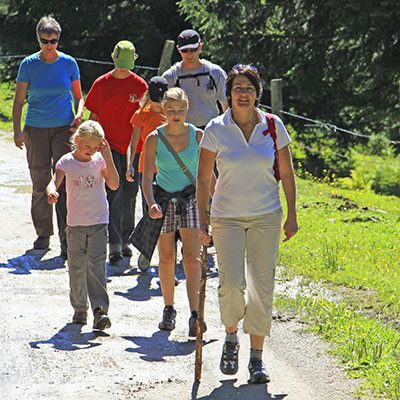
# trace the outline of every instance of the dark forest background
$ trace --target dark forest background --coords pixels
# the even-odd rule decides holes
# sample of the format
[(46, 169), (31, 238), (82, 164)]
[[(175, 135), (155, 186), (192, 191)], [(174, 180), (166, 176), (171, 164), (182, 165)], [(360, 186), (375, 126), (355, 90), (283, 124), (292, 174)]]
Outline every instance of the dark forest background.
[[(41, 16), (51, 14), (61, 23), (62, 31), (59, 49), (75, 57), (103, 61), (111, 61), (110, 55), (115, 44), (122, 39), (132, 40), (140, 57), (136, 62), (138, 66), (158, 67), (165, 39), (175, 40), (182, 29), (193, 28), (199, 31), (203, 40), (203, 57), (220, 65), (227, 71), (236, 63), (251, 63), (256, 66), (265, 83), (262, 103), (270, 105), (269, 80), (275, 78), (283, 78), (283, 110), (325, 122), (368, 136), (376, 136), (395, 141), (399, 141), (400, 113), (399, 101), (400, 61), (400, 2), (396, 0), (316, 0), (151, 0), (95, 1), (67, 0), (0, 0), (0, 48), (3, 55), (27, 55), (39, 50), (35, 35), (35, 26)], [(284, 122), (292, 125), (297, 139), (302, 141), (304, 153), (318, 175), (328, 165), (323, 156), (307, 150), (317, 140), (334, 151), (344, 154), (357, 143), (366, 145), (370, 154), (380, 154), (388, 149), (385, 141), (374, 141), (325, 129), (305, 128), (305, 122), (289, 118)], [(83, 88), (86, 92), (96, 77), (111, 69), (111, 65), (94, 64), (79, 61)], [(20, 59), (1, 59), (0, 77), (2, 81), (15, 80)], [(340, 159), (331, 169), (344, 176), (349, 174), (350, 163)], [(137, 68), (135, 72), (148, 79), (157, 71)], [(390, 154), (399, 154), (399, 145), (391, 146)], [(175, 49), (172, 62), (180, 58)]]

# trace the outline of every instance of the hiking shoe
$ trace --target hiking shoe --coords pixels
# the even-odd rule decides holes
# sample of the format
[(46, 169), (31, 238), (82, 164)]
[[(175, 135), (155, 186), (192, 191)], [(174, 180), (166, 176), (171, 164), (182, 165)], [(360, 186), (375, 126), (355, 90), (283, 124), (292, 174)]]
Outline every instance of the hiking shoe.
[(103, 330), (111, 327), (111, 321), (107, 314), (100, 308), (96, 308), (94, 311), (94, 320), (93, 329), (98, 330)]
[(61, 250), (60, 255), (60, 256), (63, 260), (67, 260), (67, 242), (66, 240), (62, 240), (60, 243)]
[(34, 241), (33, 246), (34, 249), (47, 249), (49, 246), (49, 236), (38, 236), (38, 238)]
[(87, 312), (81, 312), (75, 311), (74, 315), (73, 316), (72, 322), (75, 324), (77, 324), (86, 325), (87, 321)]
[(128, 243), (122, 243), (122, 250), (121, 250), (123, 258), (124, 257), (130, 257), (134, 254), (133, 253), (129, 246), (128, 247)]
[(271, 382), (270, 381), (269, 375), (265, 368), (264, 364), (262, 360), (256, 359), (250, 359), (248, 367), (249, 375), (250, 373), (250, 378), (248, 382), (254, 384), (259, 384)]
[(138, 260), (138, 266), (139, 268), (142, 272), (146, 272), (150, 266), (150, 261), (142, 254), (140, 254)]
[(238, 360), (239, 346), (240, 348), (239, 342), (231, 342), (225, 341), (223, 348), (220, 364), (220, 369), (223, 374), (228, 375), (233, 375), (237, 373), (238, 369)]
[[(191, 316), (189, 320), (189, 332), (188, 336), (191, 337), (196, 337), (197, 335), (198, 315), (199, 314), (195, 311), (193, 311)], [(203, 333), (207, 331), (207, 326), (205, 322), (206, 321), (202, 321), (201, 328), (201, 333)]]
[(109, 259), (110, 263), (114, 263), (118, 261), (123, 259), (122, 251), (122, 247), (121, 243), (110, 243), (109, 246)]
[(164, 307), (162, 320), (159, 324), (158, 326), (160, 330), (165, 330), (170, 331), (176, 328), (175, 327), (176, 310), (170, 305)]

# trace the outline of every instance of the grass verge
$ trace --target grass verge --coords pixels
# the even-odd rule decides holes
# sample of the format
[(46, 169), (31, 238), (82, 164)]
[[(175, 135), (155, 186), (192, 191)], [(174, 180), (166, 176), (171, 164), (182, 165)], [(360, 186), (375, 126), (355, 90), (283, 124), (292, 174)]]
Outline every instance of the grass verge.
[[(14, 96), (15, 85), (11, 83), (4, 82), (0, 84), (0, 131), (11, 132), (13, 131), (12, 122), (12, 104)], [(25, 118), (26, 110), (23, 115), (23, 118)]]
[(398, 254), (400, 235), (400, 203), (397, 197), (381, 196), (370, 192), (346, 190), (335, 187), (335, 183), (329, 183), (311, 178), (298, 180), (298, 214), (300, 230), (297, 236), (280, 248), (278, 279), (290, 281), (300, 276), (303, 288), (294, 296), (289, 292), (277, 295), (276, 307), (289, 309), (309, 321), (311, 329), (336, 345), (333, 350), (341, 359), (352, 376), (365, 378), (360, 398), (400, 399), (400, 337), (398, 317), (400, 308), (399, 289), (400, 262)]

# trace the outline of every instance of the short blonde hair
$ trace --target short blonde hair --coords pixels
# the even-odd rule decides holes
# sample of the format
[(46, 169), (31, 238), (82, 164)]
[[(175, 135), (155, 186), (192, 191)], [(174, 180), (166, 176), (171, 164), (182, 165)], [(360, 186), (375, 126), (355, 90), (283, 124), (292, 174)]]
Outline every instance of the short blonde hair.
[(99, 139), (100, 142), (104, 139), (105, 135), (104, 131), (101, 125), (97, 121), (91, 120), (87, 120), (80, 125), (78, 129), (75, 133), (72, 138), (72, 142), (75, 143), (75, 138), (86, 139), (94, 138)]
[(164, 94), (163, 98), (163, 102), (164, 106), (167, 101), (181, 101), (186, 103), (187, 106), (189, 102), (188, 98), (185, 92), (185, 91), (180, 88), (176, 87), (174, 87), (167, 90)]

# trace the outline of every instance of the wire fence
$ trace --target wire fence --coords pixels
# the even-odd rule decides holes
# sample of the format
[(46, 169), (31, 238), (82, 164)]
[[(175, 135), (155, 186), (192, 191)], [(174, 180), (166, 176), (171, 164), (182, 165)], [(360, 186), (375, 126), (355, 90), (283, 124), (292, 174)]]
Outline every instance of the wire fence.
[[(334, 132), (341, 132), (349, 134), (358, 137), (366, 138), (374, 140), (382, 140), (387, 142), (391, 144), (400, 144), (400, 141), (394, 141), (381, 136), (366, 135), (354, 132), (346, 129), (340, 128), (335, 125), (315, 120), (282, 110), (279, 110), (282, 114), (309, 122), (313, 123), (313, 125), (304, 125), (310, 127), (321, 127), (325, 128)], [(266, 105), (261, 104), (259, 105), (268, 109), (272, 109), (271, 107)]]
[[(365, 135), (354, 132), (344, 129), (338, 127), (332, 124), (322, 122), (288, 112), (283, 110), (278, 110), (283, 114), (295, 118), (309, 122), (313, 122), (313, 125), (304, 125), (310, 127), (322, 127), (331, 130), (335, 132), (338, 131), (343, 132), (358, 137), (369, 138), (367, 139), (377, 140), (375, 139), (383, 140), (391, 144), (400, 144), (400, 141), (393, 141), (383, 137), (379, 136)], [(389, 165), (393, 166), (400, 167), (400, 164), (391, 161), (379, 160), (369, 160), (357, 160), (357, 163), (367, 164), (372, 163), (380, 165)], [(322, 150), (315, 149), (297, 142), (293, 144), (295, 147), (310, 151), (310, 152), (318, 154), (323, 155)], [(354, 161), (351, 157), (339, 153), (333, 152), (327, 148), (321, 148), (324, 150), (337, 157), (349, 160)], [(271, 110), (272, 107), (262, 104), (259, 105), (262, 107)]]
[[(94, 60), (82, 58), (74, 57), (74, 59), (78, 61), (87, 62), (95, 64), (111, 65), (115, 65), (114, 64), (113, 62)], [(18, 59), (27, 57), (29, 55), (12, 55), (10, 56), (0, 56), (0, 60), (3, 59)], [(153, 67), (145, 66), (135, 65), (135, 69), (142, 69), (149, 70), (158, 71), (158, 67)]]

